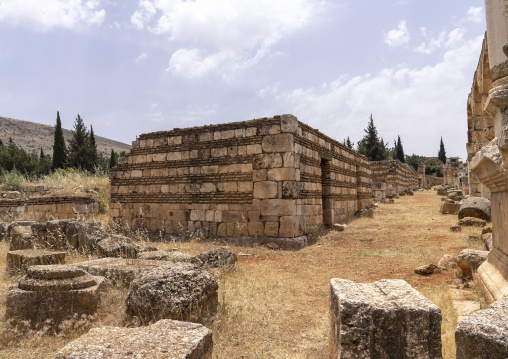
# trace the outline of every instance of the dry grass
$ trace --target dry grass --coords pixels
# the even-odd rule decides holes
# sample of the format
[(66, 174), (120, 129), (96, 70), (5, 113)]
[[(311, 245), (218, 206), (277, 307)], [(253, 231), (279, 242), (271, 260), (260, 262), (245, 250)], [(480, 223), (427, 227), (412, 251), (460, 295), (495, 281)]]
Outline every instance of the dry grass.
[[(212, 326), (214, 337), (214, 358), (326, 358), (328, 350), (328, 327), (329, 283), (331, 278), (344, 278), (359, 282), (370, 282), (385, 278), (399, 278), (407, 281), (441, 308), (443, 316), (442, 336), (444, 359), (455, 358), (454, 333), (457, 322), (457, 314), (454, 309), (448, 284), (455, 279), (455, 272), (444, 272), (427, 277), (418, 276), (412, 271), (419, 265), (437, 262), (445, 254), (456, 256), (461, 250), (472, 245), (479, 247), (480, 243), (468, 243), (468, 235), (480, 235), (480, 228), (465, 228), (462, 233), (450, 232), (449, 227), (457, 223), (457, 216), (439, 214), (440, 198), (432, 191), (399, 198), (395, 204), (381, 204), (374, 218), (363, 218), (349, 224), (346, 232), (329, 232), (320, 236), (316, 244), (296, 252), (274, 251), (259, 247), (231, 247), (235, 252), (243, 254), (234, 269), (213, 272), (219, 283), (220, 310)], [(32, 333), (6, 345), (0, 351), (0, 357), (10, 357), (37, 358), (52, 357), (57, 350), (76, 336), (72, 335), (55, 338), (43, 335), (36, 339)], [(127, 292), (110, 289), (107, 293), (94, 326), (121, 325), (124, 311), (123, 303)], [(217, 247), (220, 243), (195, 241), (185, 243), (154, 243), (158, 248), (195, 254)], [(11, 279), (1, 276), (0, 293), (5, 294), (8, 285), (15, 282)], [(6, 245), (0, 244), (0, 259), (4, 262)], [(1, 300), (0, 310), (5, 311), (5, 301)]]

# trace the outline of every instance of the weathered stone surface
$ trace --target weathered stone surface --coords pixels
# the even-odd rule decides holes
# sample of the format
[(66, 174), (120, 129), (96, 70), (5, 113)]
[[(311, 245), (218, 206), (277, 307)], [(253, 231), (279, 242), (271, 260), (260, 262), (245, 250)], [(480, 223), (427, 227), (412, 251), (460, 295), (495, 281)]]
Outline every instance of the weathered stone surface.
[(347, 227), (347, 225), (345, 224), (339, 224), (338, 223), (334, 224), (331, 228), (333, 230), (341, 232), (345, 230)]
[(342, 279), (331, 279), (330, 322), (331, 326), (330, 339), (330, 358), (442, 358), (441, 349), (441, 310), (429, 300), (403, 280), (382, 280), (369, 284), (355, 283), (351, 281)]
[(452, 270), (456, 268), (457, 268), (457, 258), (447, 254), (445, 254), (439, 261), (437, 266), (442, 269), (445, 270)]
[(441, 204), (440, 212), (443, 214), (456, 214), (458, 213), (461, 206), (460, 203), (448, 203), (446, 202)]
[(27, 249), (25, 250), (8, 251), (6, 260), (7, 262), (7, 270), (11, 272), (16, 272), (18, 271), (25, 272), (29, 266), (40, 265), (63, 264), (65, 263), (65, 252), (55, 252), (40, 250)]
[(447, 196), (450, 199), (454, 201), (459, 201), (459, 197), (463, 196), (462, 195), (460, 191), (460, 193), (457, 191), (451, 191), (453, 192), (449, 192)]
[(489, 233), (485, 238), (484, 242), (485, 244), (486, 249), (489, 251), (491, 250), (493, 245), (492, 238), (492, 233)]
[(228, 247), (220, 247), (215, 249), (208, 251), (196, 256), (197, 259), (201, 262), (203, 266), (213, 267), (217, 268), (234, 266), (237, 260), (236, 254), (231, 251)]
[(151, 322), (161, 319), (173, 319), (189, 321), (199, 321), (216, 310), (218, 302), (217, 283), (213, 277), (205, 270), (198, 266), (190, 263), (176, 263), (168, 265), (161, 266), (139, 274), (132, 283), (130, 292), (126, 300), (126, 313), (135, 317), (145, 323)]
[(491, 221), (491, 204), (489, 200), (484, 198), (478, 197), (470, 197), (461, 201), (460, 209), (458, 215), (459, 219), (466, 217), (473, 217), (482, 219), (486, 221)]
[(473, 272), (476, 272), (479, 266), (487, 259), (488, 251), (482, 251), (469, 249), (465, 249), (460, 252), (457, 258), (457, 264), (461, 271), (461, 277), (466, 278), (472, 278)]
[(108, 358), (115, 359), (129, 359), (133, 358), (154, 359), (166, 358), (171, 359), (211, 359), (213, 349), (212, 332), (201, 324), (177, 321), (166, 319), (148, 326), (135, 328), (104, 327), (92, 329), (86, 334), (62, 348), (55, 358), (60, 359)]
[(49, 325), (56, 328), (63, 320), (72, 319), (76, 314), (79, 318), (83, 315), (92, 316), (96, 313), (100, 298), (100, 290), (105, 278), (92, 276), (74, 266), (60, 265), (29, 266), (26, 276), (21, 279), (17, 287), (10, 289), (7, 295), (6, 307), (6, 319), (16, 323), (26, 321), (34, 328), (44, 325)]
[(13, 229), (20, 226), (25, 227), (30, 227), (36, 222), (29, 220), (20, 220), (12, 223), (7, 227), (7, 237), (9, 241), (10, 239), (10, 237), (12, 229)]
[(355, 213), (355, 217), (362, 218), (362, 217), (366, 217), (373, 218), (374, 216), (374, 210), (371, 208), (367, 209), (362, 209), (356, 212)]
[(32, 231), (30, 226), (17, 226), (12, 228), (10, 232), (10, 250), (16, 250), (29, 249), (33, 248), (33, 242)]
[(438, 189), (437, 187), (437, 195), (443, 196), (447, 196), (447, 189), (443, 187), (439, 187)]
[(450, 231), (453, 232), (460, 232), (462, 231), (462, 227), (458, 225), (454, 225), (450, 227)]
[(7, 226), (6, 225), (4, 222), (0, 222), (0, 241), (2, 241), (6, 239), (7, 230)]
[(60, 250), (65, 248), (67, 244), (65, 233), (65, 229), (68, 221), (53, 220), (45, 223), (46, 230), (45, 247), (55, 249), (60, 249)]
[(138, 259), (147, 260), (156, 260), (167, 261), (169, 258), (169, 254), (167, 251), (161, 250), (158, 250), (154, 251), (150, 251), (138, 253), (137, 256)]
[(482, 228), (482, 232), (481, 233), (482, 235), (492, 233), (492, 227), (490, 226), (486, 226)]
[(503, 300), (496, 302), (486, 309), (478, 311), (460, 321), (455, 332), (456, 350), (456, 359), (506, 359), (508, 356), (508, 295)]
[(131, 243), (130, 239), (124, 236), (118, 235), (113, 235), (113, 236), (103, 239), (96, 244), (99, 256), (100, 257), (111, 257), (132, 258), (136, 258), (138, 252), (136, 247)]
[(429, 275), (440, 271), (438, 267), (434, 264), (429, 264), (418, 267), (414, 271), (415, 273), (421, 275)]
[(486, 225), (486, 221), (482, 219), (471, 217), (466, 217), (459, 220), (458, 225), (463, 226), (468, 226), (483, 227)]
[(66, 230), (65, 234), (67, 242), (70, 246), (78, 250), (83, 253), (91, 253), (95, 251), (97, 243), (109, 236), (102, 230), (101, 222), (89, 222), (85, 223), (79, 222), (72, 222), (72, 221), (66, 224)]
[(154, 260), (128, 259), (107, 257), (101, 259), (75, 263), (76, 266), (85, 270), (92, 275), (107, 277), (113, 285), (118, 286), (129, 287), (137, 274), (154, 268), (160, 266), (168, 264), (164, 261)]

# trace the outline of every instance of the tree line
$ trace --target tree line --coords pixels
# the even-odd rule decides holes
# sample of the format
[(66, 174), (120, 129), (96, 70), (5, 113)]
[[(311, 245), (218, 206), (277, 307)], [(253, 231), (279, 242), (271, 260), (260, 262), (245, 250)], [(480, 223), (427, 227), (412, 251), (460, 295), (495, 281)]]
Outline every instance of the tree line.
[[(379, 161), (392, 159), (396, 159), (403, 163), (407, 163), (417, 170), (419, 165), (426, 159), (426, 157), (413, 154), (412, 156), (405, 155), (400, 135), (397, 136), (397, 140), (394, 140), (394, 146), (390, 148), (387, 142), (386, 144), (381, 136), (380, 138), (371, 113), (367, 127), (364, 131), (365, 133), (364, 137), (359, 141), (358, 141), (355, 149), (353, 143), (348, 136), (343, 142), (343, 144), (350, 148), (367, 157), (371, 161)], [(444, 163), (446, 163), (446, 153), (442, 137), (441, 138), (438, 154), (438, 158)], [(426, 168), (426, 174), (434, 174), (437, 176), (442, 176), (440, 169)]]
[(71, 168), (92, 173), (100, 172), (105, 173), (118, 164), (118, 158), (126, 153), (119, 154), (112, 149), (109, 158), (98, 151), (92, 125), (88, 131), (83, 120), (79, 114), (75, 120), (71, 137), (66, 145), (63, 133), (59, 112), (57, 112), (52, 156), (44, 153), (42, 147), (39, 153), (33, 152), (29, 153), (15, 144), (11, 137), (6, 145), (0, 139), (0, 168), (2, 173), (14, 171), (30, 177), (40, 177), (49, 174), (58, 169), (64, 169)]

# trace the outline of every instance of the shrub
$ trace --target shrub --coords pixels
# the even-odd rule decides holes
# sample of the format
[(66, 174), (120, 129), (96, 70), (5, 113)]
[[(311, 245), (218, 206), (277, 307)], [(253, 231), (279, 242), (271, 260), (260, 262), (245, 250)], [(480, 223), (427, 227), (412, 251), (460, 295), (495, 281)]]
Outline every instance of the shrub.
[(19, 190), (23, 187), (22, 186), (24, 179), (24, 177), (18, 172), (14, 169), (11, 171), (3, 171), (1, 176), (0, 179), (3, 184), (4, 184), (4, 188), (8, 190)]

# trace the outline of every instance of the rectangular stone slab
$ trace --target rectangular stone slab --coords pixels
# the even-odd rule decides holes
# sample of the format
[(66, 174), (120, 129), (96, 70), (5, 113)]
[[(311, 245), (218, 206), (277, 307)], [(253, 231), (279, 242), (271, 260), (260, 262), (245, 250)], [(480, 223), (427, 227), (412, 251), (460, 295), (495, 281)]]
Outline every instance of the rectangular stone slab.
[(6, 258), (7, 264), (7, 270), (11, 272), (16, 272), (20, 271), (25, 273), (27, 268), (32, 265), (40, 265), (63, 264), (65, 263), (65, 252), (56, 252), (41, 250), (25, 249), (27, 250), (23, 250), (9, 251)]
[(133, 358), (156, 359), (162, 358), (175, 359), (211, 359), (213, 350), (212, 331), (200, 324), (170, 320), (165, 319), (147, 327), (129, 328), (107, 327), (92, 329), (86, 334), (64, 347), (57, 355), (56, 359), (97, 358), (104, 358), (127, 359)]
[(417, 358), (425, 359), (442, 358), (441, 349), (441, 314), (440, 309), (424, 296), (403, 280), (390, 280), (384, 279), (374, 283), (355, 283), (351, 281), (342, 279), (332, 279), (330, 287), (330, 358), (385, 358), (402, 359)]
[(100, 259), (77, 263), (73, 264), (85, 270), (92, 275), (101, 276), (110, 279), (112, 284), (118, 286), (129, 287), (134, 278), (137, 274), (155, 267), (169, 264), (165, 261), (133, 259), (113, 258), (108, 257)]

